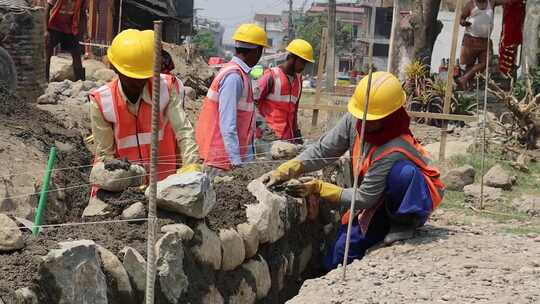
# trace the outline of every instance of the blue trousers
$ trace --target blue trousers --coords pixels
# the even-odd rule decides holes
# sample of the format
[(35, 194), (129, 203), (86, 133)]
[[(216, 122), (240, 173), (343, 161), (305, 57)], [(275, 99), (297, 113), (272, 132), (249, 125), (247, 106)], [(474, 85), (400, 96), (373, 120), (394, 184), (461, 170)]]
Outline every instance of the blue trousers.
[[(357, 216), (353, 221), (348, 259), (347, 263), (351, 263), (353, 260), (361, 259), (369, 248), (382, 241), (388, 233), (392, 222), (403, 224), (409, 224), (418, 226), (422, 226), (427, 220), (432, 210), (432, 202), (430, 193), (424, 177), (421, 171), (415, 164), (408, 160), (401, 160), (394, 164), (387, 178), (387, 184), (384, 195), (384, 203), (378, 209), (372, 219), (366, 235), (363, 234), (359, 226)], [(330, 248), (324, 260), (324, 268), (328, 271), (337, 268), (338, 265), (343, 263), (345, 248), (347, 229), (347, 225), (341, 225), (339, 229), (337, 237), (334, 243)]]

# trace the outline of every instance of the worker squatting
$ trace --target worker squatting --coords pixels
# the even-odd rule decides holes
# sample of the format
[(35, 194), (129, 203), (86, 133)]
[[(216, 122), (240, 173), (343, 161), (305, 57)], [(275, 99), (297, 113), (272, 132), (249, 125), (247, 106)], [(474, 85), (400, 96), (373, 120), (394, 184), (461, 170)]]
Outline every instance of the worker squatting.
[[(150, 158), (152, 86), (161, 86), (160, 107), (158, 176), (160, 181), (171, 174), (204, 171), (211, 174), (240, 167), (254, 157), (254, 140), (256, 136), (256, 112), (260, 113), (262, 119), (278, 139), (292, 141), (300, 137), (297, 120), (298, 105), (302, 89), (302, 72), (307, 62), (314, 62), (312, 45), (301, 39), (293, 40), (287, 47), (288, 54), (285, 62), (279, 66), (266, 70), (258, 85), (256, 97), (253, 92), (250, 71), (258, 62), (267, 44), (267, 36), (264, 30), (255, 24), (243, 24), (234, 32), (235, 56), (216, 75), (205, 98), (195, 128), (188, 120), (181, 104), (184, 92), (182, 82), (170, 75), (162, 74), (158, 84), (153, 83), (154, 32), (129, 29), (117, 34), (106, 56), (119, 77), (90, 95), (92, 129), (96, 145), (96, 163), (104, 162), (106, 166), (125, 158), (145, 171)], [(415, 229), (423, 225), (442, 199), (444, 187), (439, 178), (439, 172), (431, 166), (426, 152), (415, 139), (409, 127), (410, 119), (404, 108), (406, 97), (398, 79), (390, 73), (378, 72), (373, 74), (367, 116), (365, 144), (360, 143), (361, 125), (368, 81), (364, 79), (359, 83), (349, 103), (349, 111), (334, 128), (300, 155), (261, 177), (261, 181), (270, 188), (329, 165), (337, 158), (350, 151), (355, 173), (361, 180), (357, 193), (358, 212), (354, 214), (349, 260), (360, 259), (368, 248), (382, 241), (388, 244), (412, 237)], [(319, 180), (304, 180), (286, 187), (290, 194), (298, 197), (319, 196), (322, 204), (349, 204), (355, 190), (342, 188)], [(345, 213), (337, 239), (327, 254), (324, 266), (329, 270), (336, 267), (343, 260), (348, 214)], [(362, 153), (364, 161), (360, 163)]]

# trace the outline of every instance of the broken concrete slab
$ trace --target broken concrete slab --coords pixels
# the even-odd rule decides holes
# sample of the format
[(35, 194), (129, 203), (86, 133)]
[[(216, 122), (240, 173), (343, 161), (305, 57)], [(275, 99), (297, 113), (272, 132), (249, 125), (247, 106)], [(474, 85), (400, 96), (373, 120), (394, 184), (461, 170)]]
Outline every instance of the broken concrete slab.
[(256, 288), (256, 298), (260, 300), (267, 296), (271, 288), (271, 278), (269, 266), (260, 254), (256, 259), (250, 260), (241, 266), (248, 271), (255, 280)]
[(512, 186), (516, 183), (517, 179), (516, 176), (513, 176), (506, 170), (500, 165), (496, 165), (490, 169), (484, 176), (484, 184), (491, 187), (504, 189), (505, 190), (511, 190)]
[[(184, 174), (174, 174), (159, 182), (157, 186), (157, 199), (158, 207), (163, 209), (182, 214), (195, 218), (202, 219), (208, 214), (216, 203), (216, 196), (210, 179), (206, 174), (198, 172)], [(149, 190), (147, 190), (145, 195), (149, 196)]]
[(11, 251), (18, 250), (24, 247), (24, 241), (22, 233), (19, 229), (18, 225), (11, 218), (4, 214), (0, 213), (0, 252), (6, 252)]
[(184, 224), (170, 224), (161, 227), (161, 232), (164, 233), (178, 233), (183, 241), (188, 241), (192, 239), (194, 235), (194, 231), (188, 226)]
[(256, 226), (248, 223), (244, 223), (237, 225), (237, 230), (240, 236), (242, 237), (245, 249), (245, 255), (247, 259), (255, 256), (258, 250), (259, 244), (258, 230)]
[(220, 240), (221, 244), (222, 256), (222, 263), (221, 268), (226, 271), (232, 270), (241, 265), (245, 258), (245, 249), (243, 240), (241, 236), (233, 229), (222, 229), (219, 233)]
[(51, 250), (42, 260), (39, 271), (40, 286), (51, 303), (68, 304), (74, 303), (87, 304), (108, 304), (107, 295), (107, 285), (105, 276), (101, 269), (101, 261), (95, 243), (89, 240), (82, 240), (70, 242), (59, 242), (60, 248)]
[(166, 235), (159, 239), (156, 245), (157, 264), (156, 273), (156, 279), (161, 294), (168, 303), (177, 303), (181, 296), (187, 289), (189, 284), (188, 279), (184, 271), (183, 261), (184, 257), (184, 248), (179, 234), (175, 233), (167, 233)]
[(98, 252), (100, 256), (102, 264), (102, 268), (104, 273), (110, 282), (108, 282), (108, 288), (107, 293), (109, 304), (118, 303), (116, 304), (129, 303), (134, 303), (135, 301), (133, 290), (127, 273), (119, 259), (114, 254), (104, 247), (97, 245)]
[(465, 165), (451, 170), (442, 177), (442, 179), (447, 189), (453, 191), (463, 191), (463, 188), (466, 186), (474, 183), (476, 171), (473, 167), (469, 165)]
[(280, 215), (280, 211), (285, 210), (287, 201), (286, 198), (278, 195), (269, 191), (263, 183), (259, 180), (255, 180), (248, 184), (248, 189), (257, 199), (260, 203), (253, 205), (248, 205), (246, 211), (249, 223), (256, 226), (259, 234), (259, 239), (260, 243), (274, 242), (280, 239), (285, 233), (285, 224)]
[(210, 264), (215, 271), (221, 269), (222, 255), (221, 247), (221, 243), (220, 239), (217, 234), (208, 228), (204, 222), (200, 222), (194, 229), (195, 235), (194, 237), (198, 245), (192, 246), (192, 251), (195, 257), (199, 262), (204, 263)]

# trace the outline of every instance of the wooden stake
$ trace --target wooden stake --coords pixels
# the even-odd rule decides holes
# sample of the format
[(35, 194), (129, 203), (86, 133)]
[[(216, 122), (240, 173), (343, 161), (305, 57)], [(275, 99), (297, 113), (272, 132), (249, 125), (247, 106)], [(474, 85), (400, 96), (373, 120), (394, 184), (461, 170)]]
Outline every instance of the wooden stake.
[[(316, 87), (315, 104), (319, 104), (320, 102), (322, 90), (322, 79), (325, 67), (326, 55), (327, 41), (328, 31), (326, 27), (322, 31), (322, 35), (320, 47), (320, 52), (318, 66)], [(318, 122), (319, 109), (314, 109), (312, 115), (312, 130), (317, 126)]]
[[(451, 48), (450, 59), (448, 70), (448, 75), (446, 88), (446, 92), (444, 102), (443, 113), (447, 115), (450, 111), (450, 108), (453, 91), (453, 76), (456, 58), (457, 41), (459, 34), (459, 30), (461, 13), (463, 4), (463, 0), (457, 0), (455, 13), (456, 13), (454, 21), (453, 30), (453, 35)], [(441, 135), (439, 155), (439, 161), (443, 161), (445, 159), (447, 138), (447, 133), (448, 121), (444, 120), (441, 130)]]

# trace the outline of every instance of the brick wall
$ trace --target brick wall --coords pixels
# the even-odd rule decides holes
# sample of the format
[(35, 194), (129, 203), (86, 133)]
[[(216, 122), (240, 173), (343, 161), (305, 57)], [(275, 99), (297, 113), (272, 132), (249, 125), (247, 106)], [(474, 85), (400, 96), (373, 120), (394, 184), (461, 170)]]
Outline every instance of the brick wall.
[(39, 7), (29, 8), (19, 8), (15, 9), (4, 6), (0, 6), (0, 28), (2, 40), (0, 45), (8, 51), (14, 61), (17, 72), (17, 93), (20, 98), (29, 102), (34, 102), (44, 91), (46, 85), (45, 76), (45, 57), (44, 22), (44, 9)]

